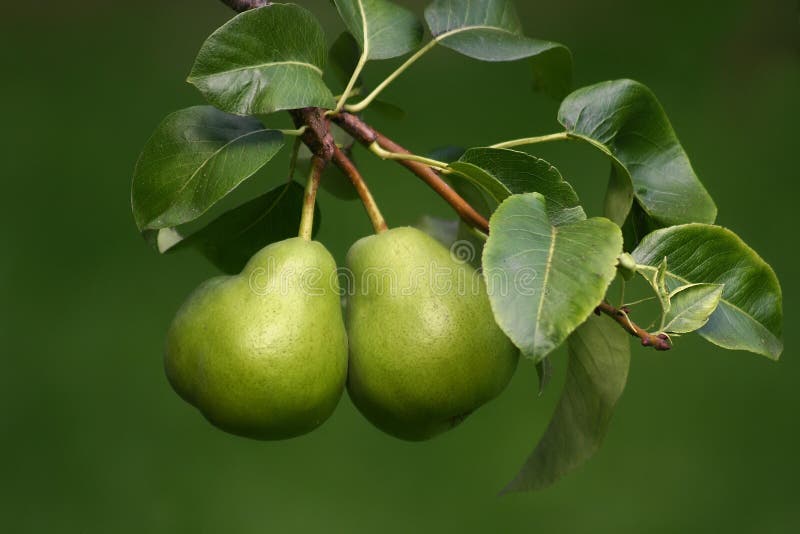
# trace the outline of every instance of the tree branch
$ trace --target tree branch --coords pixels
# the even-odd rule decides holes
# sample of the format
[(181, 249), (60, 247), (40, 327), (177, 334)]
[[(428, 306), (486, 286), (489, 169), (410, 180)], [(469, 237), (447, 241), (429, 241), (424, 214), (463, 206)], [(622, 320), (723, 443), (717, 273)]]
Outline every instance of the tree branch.
[(372, 221), (375, 232), (380, 233), (386, 231), (388, 227), (363, 178), (354, 164), (341, 149), (334, 145), (333, 158), (334, 163), (349, 177), (353, 185), (357, 191), (371, 221)]
[(606, 302), (602, 302), (595, 310), (596, 314), (604, 313), (613, 319), (625, 330), (632, 336), (640, 339), (643, 346), (648, 347), (652, 347), (657, 351), (666, 351), (672, 349), (671, 344), (667, 335), (662, 333), (654, 334), (648, 332), (631, 321), (629, 317), (628, 312), (625, 308), (619, 309)]
[(273, 2), (266, 0), (220, 0), (232, 9), (240, 13), (248, 10), (271, 5)]
[(301, 138), (312, 153), (321, 157), (326, 161), (330, 161), (333, 156), (336, 145), (335, 141), (331, 132), (329, 122), (325, 115), (325, 111), (320, 108), (309, 107), (289, 111), (294, 123), (298, 129), (304, 126), (306, 126)]
[[(443, 179), (435, 171), (425, 164), (407, 160), (397, 160), (397, 162), (405, 167), (420, 178), (447, 202), (451, 205), (461, 218), (469, 225), (479, 229), (485, 233), (489, 232), (489, 222), (465, 200)], [(392, 152), (410, 154), (408, 150), (375, 130), (365, 123), (358, 116), (348, 113), (340, 113), (332, 116), (332, 120), (368, 148), (375, 141), (384, 149)]]

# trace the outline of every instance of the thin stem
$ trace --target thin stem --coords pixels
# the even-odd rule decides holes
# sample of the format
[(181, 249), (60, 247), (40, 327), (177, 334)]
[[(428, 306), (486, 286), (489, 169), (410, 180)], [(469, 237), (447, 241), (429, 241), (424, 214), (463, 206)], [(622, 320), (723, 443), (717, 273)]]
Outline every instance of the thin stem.
[[(489, 222), (451, 187), (446, 181), (429, 166), (415, 161), (405, 160), (396, 160), (421, 179), (454, 208), (460, 217), (469, 225), (478, 229), (487, 234), (489, 233)], [(408, 153), (408, 151), (400, 145), (379, 133), (375, 132), (377, 142), (383, 148), (396, 153)]]
[(645, 302), (648, 302), (656, 299), (658, 297), (652, 296), (651, 297), (647, 297), (631, 302), (627, 302), (622, 305), (621, 308), (630, 308), (634, 306), (636, 306)]
[(303, 135), (307, 129), (305, 125), (297, 129), (279, 129), (278, 131), (282, 134), (286, 136), (293, 137), (299, 137)]
[[(351, 98), (355, 96), (359, 96), (362, 92), (362, 87), (356, 87), (349, 91), (349, 94), (343, 93), (333, 96), (337, 101), (341, 98), (346, 94), (347, 94), (347, 98)], [(325, 114), (330, 115), (336, 113), (332, 110), (330, 110)]]
[(306, 185), (299, 232), (299, 236), (309, 242), (312, 237), (316, 197), (322, 173), (327, 162), (322, 158), (316, 155), (311, 158), (311, 169), (308, 180)]
[(618, 324), (632, 336), (640, 339), (643, 346), (648, 347), (652, 347), (657, 351), (665, 351), (671, 349), (671, 344), (667, 335), (662, 333), (657, 334), (653, 334), (635, 324), (629, 317), (629, 311), (626, 307), (617, 308), (606, 302), (602, 302), (596, 309), (597, 314), (603, 313), (615, 320)]
[[(336, 107), (334, 113), (340, 112), (345, 106), (346, 102), (350, 96), (365, 65), (367, 61), (368, 51), (368, 43), (365, 39), (364, 49), (360, 57), (348, 83), (344, 91), (339, 99)], [(362, 11), (362, 18), (363, 16), (363, 9)]]
[[(488, 234), (489, 230), (489, 222), (465, 200), (438, 174), (429, 166), (415, 161), (405, 160), (397, 160), (397, 162), (405, 167), (421, 179), (447, 202), (451, 205), (465, 223)], [(404, 147), (376, 131), (357, 116), (346, 112), (331, 116), (332, 120), (362, 144), (368, 147), (377, 141), (378, 145), (383, 149), (393, 153), (410, 154)]]
[(368, 215), (372, 223), (376, 233), (381, 233), (387, 230), (387, 225), (361, 174), (352, 162), (340, 148), (334, 146), (333, 155), (333, 161), (350, 179), (353, 185), (356, 189)]
[(368, 149), (383, 160), (413, 161), (435, 168), (446, 174), (450, 172), (446, 163), (409, 153), (398, 153), (385, 150), (376, 141), (369, 145)]
[(372, 102), (381, 92), (414, 63), (434, 47), (438, 42), (434, 39), (421, 48), (401, 65), (378, 85), (370, 94), (361, 101), (355, 104), (343, 106), (345, 110), (355, 113), (361, 112), (369, 106)]
[(555, 141), (567, 140), (569, 137), (567, 132), (559, 132), (553, 134), (524, 138), (498, 143), (490, 146), (489, 148), (509, 148), (540, 143)]

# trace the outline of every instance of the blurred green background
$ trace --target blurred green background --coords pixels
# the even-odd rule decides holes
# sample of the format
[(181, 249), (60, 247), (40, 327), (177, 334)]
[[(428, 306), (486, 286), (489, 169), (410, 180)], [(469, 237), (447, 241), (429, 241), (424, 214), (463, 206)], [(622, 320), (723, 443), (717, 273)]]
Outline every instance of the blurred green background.
[[(796, 332), (799, 270), (795, 233), (800, 79), (797, 4), (794, 0), (673, 1), (669, 2), (549, 0), (518, 2), (527, 34), (567, 43), (575, 55), (578, 85), (627, 76), (648, 84), (661, 99), (698, 172), (720, 207), (719, 223), (731, 227), (776, 268), (785, 294), (786, 351), (779, 364), (745, 353), (726, 352), (689, 336), (667, 355), (635, 349), (629, 384), (602, 450), (589, 464), (544, 493), (496, 497), (533, 447), (558, 399), (558, 382), (537, 399), (534, 367), (524, 362), (508, 390), (457, 429), (426, 444), (398, 442), (370, 427), (344, 398), (333, 418), (313, 434), (287, 442), (265, 443), (236, 438), (215, 430), (170, 390), (161, 370), (164, 333), (183, 297), (215, 270), (193, 252), (159, 258), (137, 234), (129, 208), (130, 175), (139, 150), (163, 115), (202, 100), (184, 81), (200, 43), (231, 15), (217, 0), (110, 2), (45, 2), (5, 2), (0, 16), (2, 199), (0, 286), (0, 529), (4, 532), (406, 532), (410, 531), (511, 532), (799, 532), (800, 364)], [(485, 64), (437, 49), (386, 92), (387, 99), (403, 105), (409, 113), (402, 123), (374, 117), (375, 124), (418, 153), (445, 144), (472, 146), (556, 130), (555, 103), (532, 93), (526, 63)], [(448, 207), (409, 174), (362, 151), (357, 157), (391, 225), (410, 224), (424, 213), (448, 215)], [(596, 214), (609, 164), (589, 148), (545, 146), (536, 153), (558, 164)], [(351, 242), (371, 229), (359, 205), (322, 195), (323, 224), (320, 237), (340, 260)], [(284, 157), (239, 193), (242, 199), (285, 177)], [(320, 15), (332, 40), (341, 30), (328, 1), (299, 1)], [(366, 79), (375, 82), (397, 62), (370, 64)], [(563, 373), (563, 354), (554, 361)]]

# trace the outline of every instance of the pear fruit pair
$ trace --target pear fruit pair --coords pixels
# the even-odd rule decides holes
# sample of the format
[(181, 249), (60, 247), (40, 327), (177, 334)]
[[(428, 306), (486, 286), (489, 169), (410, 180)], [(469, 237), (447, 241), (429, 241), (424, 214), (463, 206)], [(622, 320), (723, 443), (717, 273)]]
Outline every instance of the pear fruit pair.
[(210, 422), (227, 432), (258, 439), (285, 439), (309, 432), (324, 422), (334, 410), (347, 381), (348, 392), (359, 411), (378, 428), (397, 437), (410, 440), (424, 440), (459, 424), (467, 415), (503, 391), (517, 365), (518, 351), (495, 323), (482, 279), (471, 266), (454, 260), (447, 249), (423, 232), (412, 228), (398, 228), (358, 240), (346, 256), (354, 282), (348, 304), (347, 334), (343, 322), (334, 259), (320, 243), (295, 238), (268, 245), (254, 256), (239, 275), (213, 278), (199, 287), (181, 307), (169, 331), (165, 361), (167, 377), (180, 396), (199, 409)]

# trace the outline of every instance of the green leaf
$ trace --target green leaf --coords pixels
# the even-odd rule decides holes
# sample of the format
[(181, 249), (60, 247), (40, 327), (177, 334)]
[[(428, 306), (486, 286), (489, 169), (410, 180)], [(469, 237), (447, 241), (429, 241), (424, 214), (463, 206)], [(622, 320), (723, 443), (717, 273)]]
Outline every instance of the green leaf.
[(625, 250), (631, 250), (635, 249), (644, 237), (648, 234), (660, 228), (660, 225), (653, 220), (642, 208), (638, 202), (632, 205), (629, 213), (622, 226), (625, 239)]
[(444, 246), (449, 248), (458, 238), (459, 220), (455, 219), (445, 219), (428, 215), (423, 215), (414, 226), (429, 235), (438, 241)]
[[(293, 181), (281, 185), (261, 196), (225, 213), (200, 230), (192, 234), (170, 249), (174, 251), (192, 247), (198, 250), (222, 271), (231, 274), (239, 273), (250, 258), (263, 247), (271, 243), (297, 236), (304, 199), (304, 187)], [(314, 219), (316, 232), (320, 222), (319, 209), (317, 206)]]
[(598, 450), (607, 432), (615, 406), (625, 387), (630, 361), (630, 348), (628, 334), (606, 317), (591, 316), (568, 339), (569, 355), (567, 377), (559, 403), (549, 424), (538, 444), (513, 481), (502, 492), (541, 490), (551, 485), (563, 476), (579, 467)]
[(614, 191), (614, 220), (620, 224), (627, 212), (621, 205), (628, 194), (626, 190), (630, 187), (644, 210), (662, 226), (692, 222), (713, 223), (716, 216), (716, 206), (696, 175), (660, 103), (646, 86), (631, 80), (617, 80), (597, 84), (576, 90), (565, 99), (559, 110), (559, 120), (573, 138), (583, 140), (600, 149), (612, 158), (613, 167), (612, 184)]
[(427, 156), (433, 159), (448, 163), (458, 160), (466, 151), (466, 149), (462, 147), (453, 145), (446, 145), (437, 148), (431, 151)]
[(670, 290), (667, 288), (666, 283), (667, 258), (665, 257), (652, 269), (639, 269), (637, 265), (637, 271), (641, 276), (647, 280), (660, 304), (662, 311), (662, 316), (667, 314), (670, 310), (671, 306), (670, 299)]
[(704, 284), (691, 284), (680, 287), (670, 293), (670, 310), (665, 314), (661, 331), (671, 334), (680, 334), (692, 332), (701, 328), (707, 323), (711, 315), (716, 309), (722, 296), (723, 286), (718, 284)]
[[(467, 56), (484, 61), (510, 61), (539, 56), (556, 49), (568, 50), (563, 45), (553, 42), (532, 39), (523, 35), (521, 23), (511, 0), (472, 0), (468, 2), (461, 0), (436, 0), (425, 9), (425, 18), (435, 40), (440, 44)], [(557, 81), (567, 69), (571, 71), (571, 65), (567, 66), (562, 63), (569, 57), (569, 53), (552, 54), (544, 61), (538, 63), (538, 77), (545, 85), (555, 87), (564, 83)]]
[(446, 219), (425, 215), (419, 219), (415, 226), (438, 241), (444, 246), (450, 249), (451, 255), (460, 261), (470, 263), (477, 271), (481, 266), (481, 257), (485, 242), (485, 236), (457, 219)]
[(142, 231), (176, 226), (198, 218), (217, 202), (266, 164), (284, 146), (281, 132), (265, 129), (258, 120), (227, 114), (209, 106), (198, 106), (175, 112), (163, 120), (145, 146), (135, 168), (132, 186), (132, 208), (137, 227)]
[(457, 162), (450, 163), (449, 167), (483, 189), (499, 203), (512, 194), (535, 192), (541, 193), (547, 199), (548, 217), (555, 226), (584, 219), (586, 216), (580, 204), (577, 195), (571, 185), (564, 180), (558, 170), (546, 161), (519, 151), (504, 149), (482, 148), (474, 148), (465, 152)]
[(335, 100), (322, 78), (327, 50), (323, 30), (313, 15), (303, 8), (290, 4), (274, 4), (241, 13), (213, 33), (203, 44), (188, 79), (190, 83), (196, 86), (211, 104), (227, 112), (243, 115), (269, 114), (275, 111), (313, 106), (325, 108), (335, 108)]
[[(348, 32), (342, 32), (337, 38), (331, 46), (328, 55), (330, 63), (329, 70), (340, 84), (342, 90), (346, 87), (350, 80), (351, 75), (355, 70), (359, 61), (360, 53), (359, 46), (354, 37)], [(355, 87), (362, 86), (362, 81), (360, 77)]]
[(533, 86), (534, 90), (542, 92), (560, 102), (573, 89), (573, 66), (572, 55), (569, 49), (562, 46), (558, 46), (534, 56), (532, 60), (532, 67), (534, 79)]
[(423, 27), (415, 15), (406, 9), (386, 0), (334, 0), (337, 9), (346, 26), (364, 52), (368, 60), (388, 59), (406, 54), (418, 46), (423, 34)]
[(595, 218), (557, 226), (551, 225), (544, 197), (537, 192), (508, 197), (490, 218), (490, 233), (483, 255), (484, 274), (493, 311), (498, 324), (525, 355), (538, 362), (560, 345), (593, 311), (602, 300), (608, 287), (616, 274), (617, 257), (622, 253), (622, 236), (618, 226), (605, 218)]
[(633, 253), (642, 273), (647, 265), (652, 270), (667, 257), (665, 282), (670, 291), (689, 284), (718, 284), (724, 286), (719, 304), (707, 323), (698, 332), (711, 342), (728, 349), (751, 351), (777, 360), (783, 350), (782, 333), (782, 295), (778, 279), (770, 266), (730, 230), (717, 226), (701, 224), (688, 224), (658, 230), (645, 237)]
[(612, 157), (612, 162), (610, 175), (604, 200), (604, 216), (621, 226), (625, 223), (633, 209), (639, 206), (633, 206), (634, 195), (631, 178), (627, 170), (619, 164), (618, 160)]

